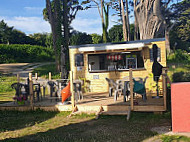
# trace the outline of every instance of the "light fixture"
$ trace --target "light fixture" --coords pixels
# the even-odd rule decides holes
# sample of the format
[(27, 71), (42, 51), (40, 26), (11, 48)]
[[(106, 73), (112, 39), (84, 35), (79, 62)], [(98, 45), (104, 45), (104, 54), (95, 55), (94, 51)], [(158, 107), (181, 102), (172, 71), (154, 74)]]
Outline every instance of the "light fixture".
[(132, 53), (130, 52), (120, 52), (123, 53)]

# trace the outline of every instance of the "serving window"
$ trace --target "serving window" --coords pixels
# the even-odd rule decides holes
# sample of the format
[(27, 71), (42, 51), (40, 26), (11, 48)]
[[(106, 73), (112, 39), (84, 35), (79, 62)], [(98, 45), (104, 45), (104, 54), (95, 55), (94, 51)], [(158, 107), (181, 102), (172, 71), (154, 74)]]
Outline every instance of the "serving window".
[(144, 68), (144, 62), (140, 51), (135, 51), (137, 52), (127, 52), (113, 53), (95, 54), (89, 54), (88, 57), (88, 65), (89, 71), (105, 71), (122, 70), (127, 70), (130, 68), (136, 69), (143, 68)]

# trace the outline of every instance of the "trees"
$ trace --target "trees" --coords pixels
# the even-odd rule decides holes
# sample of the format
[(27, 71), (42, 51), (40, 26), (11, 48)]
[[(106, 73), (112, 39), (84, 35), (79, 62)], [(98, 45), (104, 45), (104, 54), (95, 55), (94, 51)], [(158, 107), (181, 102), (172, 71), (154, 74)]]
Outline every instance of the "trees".
[[(110, 41), (112, 42), (116, 42), (125, 41), (123, 38), (123, 25), (121, 24), (119, 25), (115, 25), (111, 28), (110, 29), (108, 33)], [(130, 24), (130, 35), (129, 33), (130, 37), (130, 40), (134, 40), (134, 24)]]
[(74, 32), (71, 37), (70, 40), (70, 45), (78, 45), (87, 44), (91, 44), (92, 42), (92, 37), (89, 35), (85, 33), (79, 32)]
[(164, 33), (164, 18), (161, 12), (161, 0), (144, 0), (142, 1), (138, 0), (134, 0), (134, 11), (136, 23), (139, 29), (140, 35), (140, 39), (149, 39), (157, 37), (163, 37)]
[(49, 22), (51, 26), (53, 41), (53, 46), (55, 54), (56, 70), (59, 71), (60, 71), (60, 57), (61, 53), (60, 55), (61, 46), (60, 42), (61, 36), (61, 25), (60, 18), (61, 20), (60, 11), (60, 2), (59, 0), (55, 0), (52, 2), (49, 1), (51, 0), (46, 0), (46, 10), (45, 8), (43, 12), (44, 16), (44, 19), (49, 21)]
[(116, 15), (118, 15), (120, 17), (118, 21), (119, 23), (122, 22), (123, 33), (123, 37), (124, 41), (129, 41), (131, 37), (130, 34), (130, 28), (129, 15), (128, 0), (111, 0), (112, 2), (112, 8), (116, 10)]
[(109, 38), (111, 42), (119, 42), (123, 40), (123, 28), (122, 30), (123, 25), (114, 25), (110, 30), (109, 28), (108, 36), (109, 34)]
[(0, 43), (7, 44), (24, 44), (37, 45), (44, 46), (45, 48), (46, 44), (46, 41), (47, 43), (46, 39), (48, 36), (48, 34), (46, 33), (37, 33), (31, 34), (28, 36), (23, 32), (16, 29), (13, 28), (15, 27), (10, 27), (2, 20), (0, 23)]
[(99, 35), (94, 33), (95, 34), (91, 34), (92, 39), (92, 43), (95, 44), (101, 43), (102, 41), (102, 36)]
[(0, 35), (1, 41), (0, 42), (5, 44), (9, 44), (10, 42), (11, 37), (11, 33), (13, 29), (13, 27), (9, 27), (4, 21), (3, 19), (1, 22), (0, 20)]
[[(121, 4), (122, 17), (123, 29), (123, 37), (125, 41), (129, 41), (130, 39), (130, 27), (129, 24), (130, 26), (129, 21), (128, 6), (128, 0), (125, 0), (125, 2), (126, 7), (124, 5), (124, 1), (122, 0), (121, 0), (120, 4)], [(126, 8), (126, 12), (125, 11)]]
[(32, 40), (33, 38), (33, 41), (37, 44), (35, 45), (46, 46), (46, 39), (48, 35), (48, 33), (33, 33), (35, 34), (30, 34), (29, 36)]
[(183, 0), (183, 1), (177, 4), (174, 4), (172, 5), (170, 10), (171, 12), (169, 16), (170, 16), (170, 19), (172, 19), (174, 24), (173, 28), (170, 32), (170, 37), (171, 45), (175, 51), (175, 48), (179, 49), (190, 50), (189, 48), (190, 46), (190, 1), (188, 0)]
[(83, 8), (79, 5), (78, 0), (67, 0), (69, 1), (63, 0), (57, 0), (49, 1), (51, 0), (46, 0), (46, 7), (43, 11), (44, 17), (45, 20), (49, 21), (52, 31), (53, 46), (56, 58), (55, 60), (56, 62), (56, 69), (57, 71), (61, 71), (63, 76), (64, 74), (65, 78), (67, 78), (68, 68), (66, 68), (67, 61), (69, 61), (68, 51), (69, 39), (69, 26), (75, 17), (78, 10), (82, 9)]
[(103, 0), (86, 0), (82, 2), (83, 6), (84, 4), (88, 4), (90, 5), (86, 6), (86, 9), (94, 7), (95, 6), (93, 6), (89, 3), (94, 3), (96, 6), (98, 10), (98, 12), (101, 18), (102, 26), (102, 31), (103, 35), (102, 33), (103, 42), (106, 43), (108, 40), (108, 33), (107, 29), (108, 31), (109, 21), (109, 8), (110, 2), (106, 2)]

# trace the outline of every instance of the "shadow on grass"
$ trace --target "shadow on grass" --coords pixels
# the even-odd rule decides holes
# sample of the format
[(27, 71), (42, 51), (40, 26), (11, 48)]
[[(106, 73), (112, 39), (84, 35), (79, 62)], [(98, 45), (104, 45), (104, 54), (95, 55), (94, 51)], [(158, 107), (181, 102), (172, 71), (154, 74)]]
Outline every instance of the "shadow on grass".
[(149, 130), (153, 127), (157, 126), (162, 125), (163, 122), (169, 122), (168, 118), (165, 118), (161, 116), (154, 116), (153, 114), (145, 113), (133, 113), (130, 121), (126, 121), (126, 116), (101, 116), (98, 120), (92, 119), (79, 123), (75, 123), (73, 118), (71, 118), (70, 123), (69, 125), (65, 125), (57, 128), (56, 129), (52, 129), (45, 132), (39, 132), (35, 134), (13, 139), (12, 138), (4, 140), (5, 141), (24, 141), (22, 142), (28, 141), (57, 142), (63, 141), (64, 142), (92, 142), (90, 141), (96, 142), (94, 141), (102, 142), (106, 141), (113, 142), (121, 141), (130, 142), (136, 142), (141, 141), (150, 137), (156, 135), (156, 133)]
[(0, 132), (11, 131), (17, 130), (20, 129), (31, 126), (36, 125), (34, 124), (39, 123), (47, 120), (55, 116), (58, 112), (47, 112), (39, 110), (35, 111), (28, 111), (24, 112), (16, 111), (0, 111)]
[(0, 104), (3, 104), (13, 102), (11, 101), (0, 101)]

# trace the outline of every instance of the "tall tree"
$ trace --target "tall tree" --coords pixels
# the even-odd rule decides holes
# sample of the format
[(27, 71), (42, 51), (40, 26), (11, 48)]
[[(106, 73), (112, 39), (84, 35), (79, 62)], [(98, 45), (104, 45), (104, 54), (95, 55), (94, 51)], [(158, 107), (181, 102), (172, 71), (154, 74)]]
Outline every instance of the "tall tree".
[(126, 0), (125, 4), (126, 6), (126, 18), (127, 32), (127, 40), (130, 41), (131, 40), (130, 37), (131, 39), (130, 30), (130, 26), (129, 17), (129, 13), (128, 8), (129, 10), (128, 5), (128, 0)]
[(49, 21), (50, 25), (51, 25), (53, 41), (53, 47), (55, 52), (56, 60), (56, 67), (57, 71), (61, 71), (62, 73), (65, 77), (66, 78), (68, 72), (68, 68), (67, 63), (69, 60), (68, 61), (69, 55), (68, 55), (69, 35), (69, 27), (72, 21), (75, 17), (78, 10), (82, 9), (83, 8), (79, 5), (78, 0), (55, 0), (49, 1), (51, 0), (46, 0), (46, 9), (43, 10), (44, 15), (44, 19)]
[(122, 18), (123, 28), (123, 36), (125, 41), (129, 41), (130, 39), (130, 27), (129, 20), (128, 5), (128, 0), (125, 0), (125, 2), (122, 0), (121, 0), (120, 4), (121, 3)]
[(1, 22), (0, 20), (0, 33), (1, 41), (2, 43), (9, 44), (11, 39), (11, 34), (13, 30), (13, 27), (9, 27), (4, 21), (3, 19)]
[[(61, 37), (60, 33), (61, 31), (61, 27), (60, 22), (59, 20), (61, 19), (60, 15), (59, 11), (60, 13), (60, 2), (59, 0), (55, 0), (52, 2), (49, 1), (51, 0), (46, 0), (46, 7), (47, 11), (44, 10), (44, 14), (47, 14), (43, 17), (46, 18), (47, 18), (51, 26), (53, 41), (53, 46), (55, 54), (55, 58), (56, 68), (57, 71), (60, 71), (60, 53), (61, 45), (59, 44), (59, 40)], [(46, 16), (47, 15), (49, 16)]]
[(100, 16), (102, 24), (102, 29), (103, 35), (102, 33), (103, 37), (103, 41), (105, 44), (108, 40), (108, 34), (109, 18), (109, 8), (110, 2), (106, 2), (103, 0), (85, 0), (87, 1), (83, 1), (82, 4), (90, 4), (88, 5), (86, 7), (86, 9), (94, 7), (95, 6), (91, 5), (91, 3), (94, 3), (96, 6), (98, 10), (98, 12)]
[[(128, 0), (111, 0), (112, 8), (116, 10), (117, 17), (118, 16), (120, 17), (118, 21), (119, 23), (122, 22), (123, 30), (123, 37), (124, 41), (129, 41), (131, 37), (130, 34), (130, 28), (129, 15)], [(115, 15), (114, 13), (113, 16)]]
[(140, 39), (150, 39), (156, 37), (163, 36), (164, 34), (164, 18), (161, 12), (161, 0), (134, 0), (134, 10), (136, 23), (138, 26), (140, 33)]

